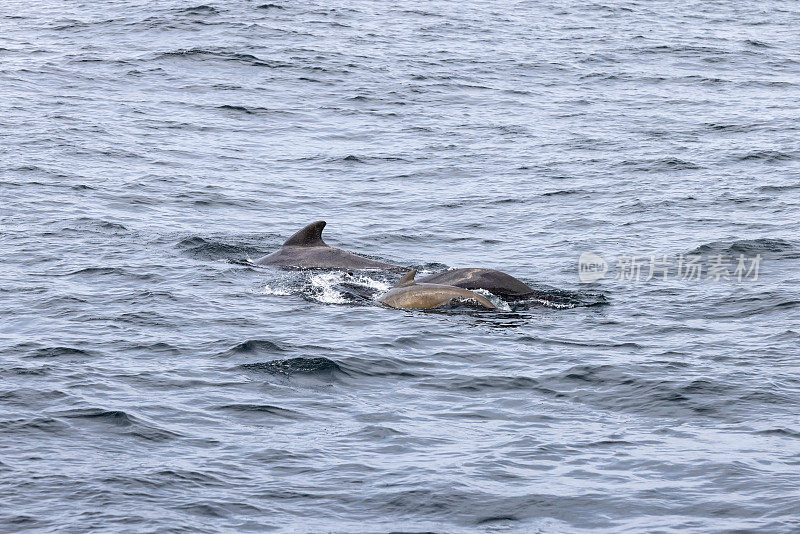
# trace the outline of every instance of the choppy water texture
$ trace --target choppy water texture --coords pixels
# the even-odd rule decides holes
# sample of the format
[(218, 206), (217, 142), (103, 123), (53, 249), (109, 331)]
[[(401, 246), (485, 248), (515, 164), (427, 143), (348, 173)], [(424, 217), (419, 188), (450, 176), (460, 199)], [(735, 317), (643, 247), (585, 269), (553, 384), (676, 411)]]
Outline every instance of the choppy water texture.
[[(798, 359), (800, 295), (800, 39), (797, 2), (546, 2), (225, 2), (205, 4), (133, 1), (86, 4), (12, 1), (0, 5), (0, 352), (0, 530), (257, 531), (296, 532), (686, 532), (747, 531), (796, 532), (800, 527), (800, 386)], [(553, 297), (509, 305), (495, 312), (456, 309), (427, 313), (384, 309), (373, 301), (398, 275), (276, 271), (247, 265), (305, 224), (327, 219), (326, 241), (348, 250), (431, 272), (447, 267), (495, 267), (511, 273)], [(615, 281), (614, 259), (624, 254), (688, 255), (763, 256), (758, 281)], [(584, 251), (595, 251), (613, 264), (608, 277), (590, 286), (578, 284), (576, 261)]]

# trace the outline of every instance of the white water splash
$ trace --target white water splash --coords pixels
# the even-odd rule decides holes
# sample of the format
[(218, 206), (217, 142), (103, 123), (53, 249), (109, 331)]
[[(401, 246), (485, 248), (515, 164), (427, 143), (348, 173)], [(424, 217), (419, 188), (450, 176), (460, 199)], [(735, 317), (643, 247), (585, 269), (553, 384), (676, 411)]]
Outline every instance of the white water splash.
[(541, 304), (547, 307), (558, 309), (571, 309), (576, 307), (576, 304), (566, 303), (559, 303), (543, 299), (535, 298), (537, 299), (530, 299)]
[(292, 291), (286, 287), (279, 286), (273, 287), (268, 284), (266, 284), (260, 293), (266, 295), (278, 295), (282, 296), (291, 295)]
[(488, 300), (495, 306), (498, 311), (506, 311), (510, 312), (512, 310), (508, 303), (503, 300), (497, 296), (484, 289), (476, 289), (471, 291), (484, 297)]
[(309, 297), (318, 302), (328, 304), (346, 304), (350, 301), (340, 291), (336, 290), (334, 286), (342, 282), (347, 273), (335, 272), (324, 272), (322, 273), (314, 274), (309, 277), (310, 288)]

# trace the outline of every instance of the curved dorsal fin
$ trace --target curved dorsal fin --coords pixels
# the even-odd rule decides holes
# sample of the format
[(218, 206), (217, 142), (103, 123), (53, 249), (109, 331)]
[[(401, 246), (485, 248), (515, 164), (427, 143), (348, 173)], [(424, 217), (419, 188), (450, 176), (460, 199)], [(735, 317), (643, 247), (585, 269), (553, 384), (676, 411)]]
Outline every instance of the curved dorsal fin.
[(306, 226), (291, 236), (282, 246), (327, 246), (322, 239), (321, 234), (326, 225), (326, 221), (316, 221)]
[(414, 279), (416, 274), (417, 274), (417, 270), (413, 269), (404, 275), (398, 282), (394, 287), (405, 287), (413, 285), (416, 283)]

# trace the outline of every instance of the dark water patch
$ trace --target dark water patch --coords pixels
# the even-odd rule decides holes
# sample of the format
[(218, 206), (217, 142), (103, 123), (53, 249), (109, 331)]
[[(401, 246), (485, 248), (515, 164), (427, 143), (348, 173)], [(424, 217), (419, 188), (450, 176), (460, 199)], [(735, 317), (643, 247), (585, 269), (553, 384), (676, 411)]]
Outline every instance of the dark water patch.
[(449, 378), (434, 377), (421, 382), (416, 386), (425, 389), (432, 389), (452, 392), (482, 394), (498, 391), (528, 391), (537, 392), (542, 391), (552, 395), (552, 390), (542, 387), (537, 379), (521, 376), (491, 376), (475, 377), (461, 376)]
[(687, 170), (694, 170), (701, 169), (701, 166), (689, 161), (673, 157), (661, 158), (646, 160), (626, 160), (621, 162), (620, 165), (635, 171), (646, 172), (661, 172)]
[(756, 48), (775, 48), (774, 46), (766, 42), (753, 39), (747, 39), (742, 42), (747, 45)]
[(800, 189), (800, 183), (794, 183), (796, 184), (776, 185), (769, 185), (760, 186), (756, 189), (761, 192), (779, 192)]
[(732, 133), (745, 133), (754, 131), (764, 127), (764, 123), (760, 122), (756, 122), (747, 124), (739, 124), (721, 123), (712, 122), (703, 124), (706, 128), (715, 132)]
[(797, 83), (786, 81), (772, 81), (750, 80), (752, 81), (743, 82), (739, 85), (745, 86), (758, 87), (777, 88), (781, 88), (786, 89), (797, 87)]
[(265, 372), (270, 374), (287, 376), (300, 375), (331, 378), (340, 374), (347, 376), (350, 374), (334, 361), (324, 357), (295, 357), (295, 358), (243, 364), (238, 367), (243, 370)]
[(619, 342), (609, 341), (587, 340), (585, 341), (572, 339), (556, 338), (550, 338), (539, 336), (524, 335), (519, 337), (519, 341), (531, 341), (544, 344), (561, 345), (567, 346), (582, 347), (602, 349), (629, 349), (638, 350), (644, 348), (640, 344), (630, 341), (623, 341)]
[(228, 411), (238, 413), (247, 413), (262, 416), (273, 416), (284, 419), (300, 419), (304, 417), (302, 413), (297, 411), (273, 405), (261, 404), (243, 404), (227, 404), (214, 407), (217, 410)]
[(208, 470), (204, 471), (199, 471), (170, 467), (172, 468), (155, 471), (147, 472), (147, 479), (155, 482), (157, 486), (171, 486), (176, 483), (182, 486), (198, 488), (205, 487), (221, 488), (230, 485), (230, 477), (218, 476)]
[[(140, 312), (129, 312), (120, 314), (115, 317), (114, 321), (118, 323), (149, 327), (167, 327), (176, 326), (175, 317), (159, 313), (155, 313), (151, 311), (142, 311)], [(123, 300), (127, 303), (131, 301), (126, 296)]]
[(73, 419), (81, 419), (97, 421), (116, 426), (125, 427), (129, 427), (133, 425), (133, 417), (121, 410), (106, 410), (95, 408), (89, 409), (76, 409), (58, 413), (62, 417)]
[(63, 227), (66, 229), (76, 229), (82, 232), (90, 232), (110, 234), (125, 234), (130, 231), (127, 227), (120, 223), (101, 219), (86, 217), (80, 217), (70, 224)]
[(71, 347), (59, 346), (54, 347), (48, 347), (37, 350), (27, 356), (29, 358), (58, 358), (62, 359), (85, 358), (92, 358), (97, 356), (97, 354), (93, 352), (81, 349)]
[(501, 205), (514, 204), (523, 204), (527, 202), (527, 199), (521, 198), (506, 198), (492, 201), (491, 204)]
[(151, 442), (164, 442), (179, 438), (180, 434), (160, 427), (154, 424), (133, 416), (122, 410), (107, 410), (100, 408), (85, 408), (61, 411), (54, 415), (78, 422), (97, 424), (109, 429), (114, 429), (124, 435)]
[(777, 341), (789, 341), (800, 340), (800, 333), (793, 330), (786, 330), (786, 331), (776, 334), (770, 338)]
[(571, 189), (569, 190), (559, 190), (541, 193), (540, 196), (548, 197), (551, 196), (563, 196), (583, 193), (586, 191)]
[(735, 159), (742, 162), (749, 161), (755, 161), (769, 163), (789, 161), (797, 158), (792, 154), (776, 150), (760, 150), (758, 151), (754, 151), (744, 155), (738, 156)]
[(757, 254), (766, 255), (764, 254), (791, 252), (795, 250), (795, 244), (789, 241), (783, 239), (763, 238), (751, 239), (729, 241), (714, 241), (700, 246), (687, 253), (690, 255), (715, 255), (720, 254), (724, 256), (729, 256), (742, 254), (746, 256), (752, 256)]
[(248, 114), (253, 114), (253, 111), (252, 111), (246, 107), (242, 106), (232, 105), (220, 105), (217, 109), (230, 111), (234, 111), (243, 113)]
[(183, 8), (179, 8), (174, 11), (178, 13), (194, 15), (216, 15), (220, 14), (219, 9), (209, 5), (198, 5), (198, 6)]
[(35, 434), (46, 435), (61, 433), (69, 431), (69, 424), (54, 418), (45, 416), (35, 416), (33, 417), (28, 417), (12, 419), (0, 419), (0, 429), (5, 434), (9, 434), (24, 432), (31, 432)]
[(292, 66), (285, 62), (262, 59), (252, 54), (221, 49), (188, 48), (190, 49), (181, 49), (173, 51), (163, 52), (157, 55), (155, 59), (188, 59), (200, 61), (211, 59), (238, 63), (246, 65), (259, 67), (278, 68)]
[(179, 347), (169, 343), (159, 342), (143, 344), (135, 342), (128, 343), (127, 349), (136, 352), (148, 354), (171, 355), (179, 355), (184, 351)]
[[(731, 296), (719, 299), (714, 310), (709, 310), (706, 314), (707, 319), (716, 316), (720, 318), (745, 318), (773, 314), (781, 314), (789, 310), (800, 307), (800, 301), (797, 296), (784, 291), (774, 290), (755, 294), (751, 293), (737, 293)], [(767, 356), (763, 353), (762, 357)]]
[(800, 431), (792, 429), (782, 428), (773, 428), (775, 429), (770, 429), (755, 431), (754, 433), (759, 435), (784, 437), (795, 438), (795, 439), (800, 438)]
[[(384, 425), (368, 425), (359, 429), (359, 430), (348, 435), (349, 438), (354, 439), (371, 441), (376, 442), (381, 442), (404, 437), (407, 434)], [(368, 471), (367, 466), (357, 465), (357, 471)]]
[(11, 404), (30, 408), (34, 406), (43, 406), (48, 405), (54, 402), (63, 402), (70, 396), (61, 390), (48, 389), (40, 387), (24, 387), (0, 391), (0, 403), (5, 404)]
[(221, 356), (248, 355), (254, 355), (269, 354), (285, 352), (287, 350), (279, 344), (272, 341), (259, 339), (253, 339), (242, 342), (222, 353)]
[(91, 278), (106, 277), (113, 276), (147, 282), (156, 282), (163, 281), (163, 277), (155, 273), (137, 273), (125, 268), (117, 267), (88, 267), (66, 273), (54, 275), (55, 276)]
[(237, 258), (242, 259), (252, 256), (260, 256), (264, 254), (264, 250), (247, 244), (233, 243), (204, 238), (199, 236), (193, 236), (182, 240), (176, 244), (176, 248), (180, 249), (184, 255), (197, 259), (214, 261)]
[(542, 386), (566, 396), (576, 402), (587, 403), (611, 410), (635, 413), (649, 417), (708, 417), (722, 419), (735, 419), (755, 405), (769, 405), (773, 407), (787, 407), (788, 396), (750, 390), (744, 385), (726, 382), (721, 379), (695, 378), (681, 378), (666, 375), (660, 378), (647, 378), (642, 369), (622, 369), (618, 366), (608, 365), (580, 365), (558, 374), (540, 378)]
[(267, 4), (263, 4), (256, 6), (256, 9), (268, 10), (271, 9), (284, 9), (284, 7), (280, 5), (271, 3), (265, 3)]
[(543, 286), (537, 284), (532, 294), (525, 296), (523, 300), (514, 301), (514, 310), (526, 309), (527, 307), (539, 305), (558, 309), (569, 308), (602, 306), (610, 304), (608, 297), (603, 292), (586, 290), (580, 291), (572, 291)]
[(278, 116), (284, 119), (295, 116), (295, 113), (289, 111), (264, 107), (254, 106), (232, 105), (220, 105), (215, 108), (224, 111), (248, 115)]

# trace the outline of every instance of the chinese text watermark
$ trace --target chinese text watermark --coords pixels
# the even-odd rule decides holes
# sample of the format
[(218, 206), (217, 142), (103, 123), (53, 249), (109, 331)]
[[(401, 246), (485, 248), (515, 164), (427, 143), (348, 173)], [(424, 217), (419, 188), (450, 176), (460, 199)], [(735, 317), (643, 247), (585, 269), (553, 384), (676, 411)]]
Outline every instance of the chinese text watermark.
[[(705, 280), (716, 282), (725, 281), (733, 281), (758, 280), (760, 264), (762, 259), (760, 254), (753, 256), (740, 255), (736, 258), (720, 254), (708, 256), (682, 254), (674, 257), (651, 255), (622, 255), (617, 258), (613, 275), (613, 280), (637, 282), (641, 281), (662, 280), (700, 281)], [(609, 264), (603, 257), (591, 252), (585, 252), (580, 255), (578, 262), (578, 274), (580, 282), (585, 283), (595, 282), (605, 277), (609, 270)]]

